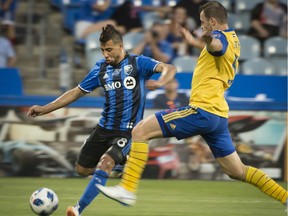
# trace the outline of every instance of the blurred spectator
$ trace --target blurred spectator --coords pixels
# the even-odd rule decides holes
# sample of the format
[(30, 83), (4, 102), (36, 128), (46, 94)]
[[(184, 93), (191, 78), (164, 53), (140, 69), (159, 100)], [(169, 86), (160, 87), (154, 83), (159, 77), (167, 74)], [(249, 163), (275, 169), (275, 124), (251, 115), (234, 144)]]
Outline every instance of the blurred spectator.
[(132, 53), (139, 55), (143, 54), (144, 55), (165, 63), (170, 63), (175, 55), (173, 49), (171, 45), (166, 39), (168, 35), (169, 30), (167, 24), (165, 24), (162, 20), (154, 23), (150, 30), (146, 31), (145, 33), (144, 40), (137, 45), (132, 51)]
[(158, 2), (161, 4), (157, 5), (142, 5), (141, 8), (145, 14), (145, 12), (156, 12), (157, 12), (157, 13), (159, 17), (159, 18), (163, 19), (167, 18), (172, 11), (172, 7), (168, 6), (163, 2)]
[(80, 13), (79, 20), (75, 25), (75, 36), (77, 39), (81, 38), (83, 33), (86, 28), (90, 26), (95, 22), (103, 21), (104, 20), (109, 19), (112, 15), (116, 7), (112, 7), (112, 0), (87, 0), (85, 1), (80, 1), (81, 6), (80, 9)]
[(2, 32), (5, 30), (5, 34), (8, 39), (10, 40), (13, 45), (15, 45), (16, 41), (15, 28), (15, 16), (16, 6), (17, 0), (0, 0), (0, 13), (1, 29), (4, 29)]
[(15, 66), (16, 58), (15, 52), (11, 43), (5, 36), (2, 36), (1, 31), (1, 27), (0, 29), (0, 68), (10, 67), (14, 67)]
[(98, 22), (95, 23), (86, 28), (81, 36), (83, 38), (84, 38), (91, 33), (101, 30), (104, 25), (110, 24), (116, 26), (117, 29), (123, 34), (124, 34), (130, 31), (139, 31), (143, 30), (140, 16), (141, 8), (135, 5), (132, 0), (126, 0), (120, 5), (115, 9), (115, 11), (109, 19)]
[(192, 18), (195, 23), (195, 28), (199, 28), (201, 25), (201, 23), (199, 15), (199, 7), (204, 4), (208, 2), (207, 0), (180, 0), (177, 4), (176, 6), (180, 6), (184, 8), (186, 8), (187, 12), (189, 17)]
[(258, 4), (252, 9), (251, 14), (251, 26), (249, 30), (248, 34), (260, 40), (263, 46), (265, 39), (275, 36), (282, 36), (287, 37), (287, 5), (276, 0), (266, 0)]
[(179, 93), (178, 90), (179, 84), (177, 80), (175, 79), (173, 79), (164, 86), (165, 92), (157, 95), (153, 101), (153, 108), (162, 109), (173, 109), (178, 108), (182, 106), (184, 106), (189, 103), (189, 99), (186, 93)]
[(173, 8), (173, 10), (171, 20), (172, 21), (168, 24), (169, 32), (167, 37), (167, 41), (170, 42), (174, 50), (175, 55), (178, 56), (187, 55), (188, 53), (188, 46), (187, 42), (183, 38), (177, 27), (177, 25), (179, 25), (187, 29), (192, 30), (191, 25), (189, 25), (187, 12), (185, 8), (178, 6), (177, 6)]

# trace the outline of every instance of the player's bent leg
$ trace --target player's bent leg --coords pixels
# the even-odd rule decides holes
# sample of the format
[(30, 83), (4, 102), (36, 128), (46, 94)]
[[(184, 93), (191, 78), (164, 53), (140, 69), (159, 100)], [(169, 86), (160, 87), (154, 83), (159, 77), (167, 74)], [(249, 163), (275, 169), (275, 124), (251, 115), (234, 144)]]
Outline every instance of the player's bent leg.
[(271, 197), (283, 203), (284, 204), (286, 204), (287, 200), (287, 196), (288, 194), (287, 190), (282, 187), (272, 179), (268, 177), (266, 173), (259, 169), (249, 166), (245, 166), (241, 161), (237, 153), (235, 152), (225, 157), (217, 158), (217, 160), (223, 169), (225, 173), (234, 179), (243, 181), (251, 184), (259, 188), (262, 192)]
[(108, 197), (119, 202), (124, 205), (134, 205), (136, 201), (136, 197), (135, 194), (138, 188), (139, 183), (148, 158), (149, 147), (148, 144), (148, 140), (154, 138), (162, 136), (162, 132), (157, 119), (154, 115), (143, 120), (133, 129), (132, 134), (132, 142), (130, 151), (128, 159), (125, 166), (120, 184), (114, 187), (107, 187), (97, 186), (102, 193)]
[(86, 177), (93, 174), (95, 170), (95, 168), (86, 168), (82, 166), (77, 163), (76, 162), (75, 169), (75, 170), (77, 173), (78, 174), (81, 176)]
[(112, 187), (105, 187), (101, 185), (96, 184), (100, 192), (106, 196), (124, 205), (131, 206), (135, 204), (136, 200), (135, 192), (136, 192), (141, 177), (148, 158), (149, 147), (147, 142), (132, 142), (132, 143), (128, 159), (125, 166), (120, 184), (116, 186)]
[(105, 185), (108, 178), (108, 175), (111, 171), (115, 164), (113, 159), (108, 155), (104, 154), (101, 158), (92, 177), (84, 192), (78, 202), (75, 206), (69, 206), (66, 211), (66, 216), (76, 216), (81, 215), (81, 214), (86, 207), (98, 196), (99, 192), (98, 187), (97, 189), (96, 184), (103, 185)]
[(135, 193), (137, 190), (144, 168), (145, 168), (148, 157), (149, 148), (148, 144), (148, 140), (158, 137), (162, 137), (162, 131), (155, 115), (151, 115), (143, 120), (132, 130), (132, 143), (130, 153), (125, 167), (120, 185), (128, 191)]
[(238, 180), (242, 180), (243, 176), (243, 174), (245, 171), (245, 165), (243, 164), (236, 151), (235, 151), (229, 155), (224, 157), (220, 157), (216, 158), (217, 162), (219, 163), (225, 174), (227, 174), (230, 178)]

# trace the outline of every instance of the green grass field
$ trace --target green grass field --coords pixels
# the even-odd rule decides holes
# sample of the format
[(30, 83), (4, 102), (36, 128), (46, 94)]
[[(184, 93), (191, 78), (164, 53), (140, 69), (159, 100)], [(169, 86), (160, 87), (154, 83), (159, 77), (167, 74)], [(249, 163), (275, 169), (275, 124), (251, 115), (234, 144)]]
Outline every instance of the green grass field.
[[(138, 194), (138, 201), (134, 207), (125, 207), (101, 195), (84, 211), (83, 216), (168, 216), (286, 216), (285, 208), (282, 204), (263, 194), (256, 188), (245, 183), (230, 181), (205, 181), (183, 180), (142, 180)], [(70, 179), (48, 178), (0, 178), (0, 216), (32, 216), (34, 215), (29, 206), (29, 199), (32, 192), (41, 187), (47, 187), (53, 189), (57, 194), (60, 200), (58, 209), (52, 216), (64, 216), (66, 207), (75, 203), (80, 196), (89, 180), (81, 178)], [(108, 185), (115, 185), (119, 180), (108, 180)]]

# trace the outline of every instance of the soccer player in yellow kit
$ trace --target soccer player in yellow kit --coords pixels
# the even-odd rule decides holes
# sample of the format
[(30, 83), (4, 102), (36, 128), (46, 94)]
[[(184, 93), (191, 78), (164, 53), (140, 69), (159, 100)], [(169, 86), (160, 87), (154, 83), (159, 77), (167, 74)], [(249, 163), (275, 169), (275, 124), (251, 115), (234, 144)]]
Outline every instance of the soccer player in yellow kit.
[[(200, 11), (201, 28), (203, 32), (202, 41), (206, 44), (201, 53), (194, 71), (192, 85), (191, 95), (189, 105), (175, 110), (161, 111), (142, 120), (132, 131), (132, 144), (131, 149), (120, 184), (113, 187), (105, 187), (97, 184), (98, 189), (106, 196), (119, 202), (124, 205), (133, 205), (136, 200), (136, 191), (144, 168), (148, 157), (148, 142), (150, 139), (163, 137), (175, 137), (178, 139), (182, 139), (197, 135), (201, 135), (205, 140), (209, 146), (214, 156), (226, 174), (233, 179), (240, 180), (251, 184), (257, 187), (264, 193), (285, 204), (287, 201), (287, 190), (282, 187), (261, 170), (251, 166), (247, 166), (243, 164), (238, 155), (232, 142), (228, 127), (228, 114), (229, 108), (224, 97), (224, 91), (232, 85), (238, 66), (238, 59), (240, 55), (240, 43), (234, 30), (228, 27), (227, 20), (227, 11), (218, 1), (212, 1), (201, 6)], [(192, 37), (190, 33), (184, 29), (180, 27), (183, 36), (189, 41)]]

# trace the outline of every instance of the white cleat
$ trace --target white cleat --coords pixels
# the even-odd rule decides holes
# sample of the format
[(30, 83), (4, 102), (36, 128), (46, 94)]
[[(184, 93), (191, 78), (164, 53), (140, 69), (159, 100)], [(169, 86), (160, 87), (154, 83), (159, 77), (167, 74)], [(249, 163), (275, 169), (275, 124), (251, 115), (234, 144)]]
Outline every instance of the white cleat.
[(123, 205), (128, 206), (132, 206), (134, 205), (136, 201), (136, 197), (134, 193), (128, 191), (124, 188), (123, 187), (118, 185), (113, 187), (106, 187), (99, 184), (96, 184), (96, 186), (103, 195), (107, 196), (107, 197), (116, 201)]
[(77, 206), (69, 206), (66, 211), (66, 216), (80, 216)]

